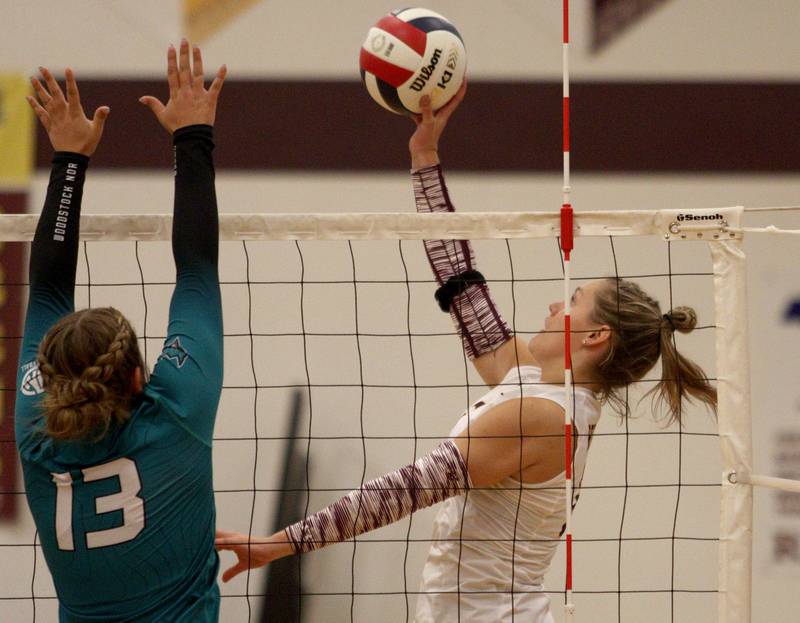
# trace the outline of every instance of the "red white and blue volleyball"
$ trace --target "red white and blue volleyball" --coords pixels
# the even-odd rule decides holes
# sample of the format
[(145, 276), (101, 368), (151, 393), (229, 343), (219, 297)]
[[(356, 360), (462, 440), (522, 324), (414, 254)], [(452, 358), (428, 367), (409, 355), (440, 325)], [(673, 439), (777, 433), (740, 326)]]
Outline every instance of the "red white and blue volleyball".
[(453, 24), (440, 14), (423, 8), (406, 8), (394, 11), (377, 22), (369, 31), (360, 51), (361, 76), (371, 97), (386, 110), (405, 115), (420, 113), (419, 99), (428, 93), (431, 97), (434, 110), (446, 104), (458, 90), (463, 81), (466, 67), (466, 52), (461, 36)]

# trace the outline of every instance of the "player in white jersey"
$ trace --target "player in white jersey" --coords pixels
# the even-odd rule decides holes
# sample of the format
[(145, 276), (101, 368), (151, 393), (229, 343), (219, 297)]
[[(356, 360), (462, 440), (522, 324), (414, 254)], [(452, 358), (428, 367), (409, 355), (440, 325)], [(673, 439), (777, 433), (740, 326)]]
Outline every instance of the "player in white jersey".
[[(511, 333), (495, 306), (483, 277), (477, 270), (469, 241), (425, 240), (425, 250), (440, 287), (435, 295), (441, 309), (451, 314), (471, 362), (491, 390), (468, 409), (444, 443), (412, 464), (369, 482), (319, 512), (265, 539), (218, 531), (217, 548), (235, 551), (239, 561), (224, 573), (223, 580), (288, 555), (307, 552), (386, 525), (437, 502), (444, 502), (435, 522), (432, 543), (423, 573), (416, 614), (417, 623), (511, 621), (513, 616), (530, 623), (551, 623), (549, 599), (542, 589), (542, 580), (557, 546), (565, 519), (564, 385), (564, 303), (552, 302), (542, 330), (529, 343)], [(631, 281), (602, 278), (577, 287), (571, 299), (571, 361), (574, 379), (573, 454), (576, 500), (601, 402), (619, 404), (618, 389), (640, 379), (661, 359), (663, 380), (653, 390), (667, 403), (673, 418), (679, 418), (683, 397), (693, 397), (715, 408), (717, 395), (701, 369), (675, 351), (673, 331), (689, 331), (696, 325), (695, 311), (683, 306), (663, 315), (658, 304)], [(417, 128), (409, 143), (415, 196), (418, 212), (453, 211), (438, 158), (438, 141), (449, 118), (464, 96), (466, 84), (451, 102), (434, 114), (428, 97), (421, 101), (423, 113), (415, 119)]]

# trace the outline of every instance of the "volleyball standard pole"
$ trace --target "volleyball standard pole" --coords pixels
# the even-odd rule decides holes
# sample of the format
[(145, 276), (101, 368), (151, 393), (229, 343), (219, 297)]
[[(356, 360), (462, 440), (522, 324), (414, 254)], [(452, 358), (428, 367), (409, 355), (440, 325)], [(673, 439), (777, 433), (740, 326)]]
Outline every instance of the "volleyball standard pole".
[(573, 488), (572, 477), (572, 410), (571, 330), (570, 279), (570, 257), (573, 246), (573, 212), (570, 200), (570, 151), (569, 116), (569, 0), (563, 0), (563, 38), (562, 51), (563, 91), (562, 95), (563, 123), (563, 174), (562, 205), (560, 213), (560, 244), (564, 261), (564, 333), (565, 349), (564, 372), (565, 410), (564, 437), (565, 441), (565, 540), (566, 562), (565, 595), (565, 623), (573, 623), (575, 607), (572, 601), (572, 508)]

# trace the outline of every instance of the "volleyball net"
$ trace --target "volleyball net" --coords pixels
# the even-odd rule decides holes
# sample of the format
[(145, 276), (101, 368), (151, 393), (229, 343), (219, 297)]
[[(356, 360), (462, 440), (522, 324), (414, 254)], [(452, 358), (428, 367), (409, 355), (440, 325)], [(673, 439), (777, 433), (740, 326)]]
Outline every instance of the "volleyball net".
[[(433, 298), (434, 284), (420, 240), (432, 238), (470, 239), (499, 308), (515, 333), (529, 337), (541, 330), (548, 303), (562, 299), (563, 261), (558, 245), (559, 215), (551, 213), (224, 215), (220, 217), (220, 270), (225, 326), (225, 379), (214, 439), (215, 486), (219, 527), (263, 536), (295, 514), (309, 515), (368, 480), (410, 462), (437, 446), (468, 406), (487, 390), (466, 359), (448, 316), (440, 312)], [(752, 474), (745, 277), (740, 207), (715, 210), (583, 212), (575, 216), (574, 286), (595, 278), (616, 277), (634, 280), (661, 302), (663, 312), (678, 304), (695, 307), (699, 321), (693, 333), (676, 336), (678, 350), (698, 363), (719, 388), (718, 419), (690, 404), (683, 415), (684, 426), (669, 425), (643, 396), (661, 378), (658, 368), (625, 390), (630, 416), (622, 419), (606, 409), (594, 436), (573, 524), (573, 598), (578, 622), (682, 621), (744, 623), (750, 621)], [(253, 571), (223, 586), (222, 621), (257, 620), (265, 599), (287, 601), (308, 621), (412, 621), (435, 507), (354, 540), (289, 560), (293, 580), (277, 588), (269, 569)], [(174, 277), (170, 246), (171, 216), (84, 215), (75, 307), (113, 305), (132, 320), (151, 368), (162, 347)], [(25, 506), (23, 521), (0, 542), (2, 621), (49, 621), (57, 607), (52, 584)], [(25, 244), (33, 238), (37, 215), (0, 215), (0, 241)], [(563, 618), (565, 557), (559, 552), (545, 581), (557, 622)], [(5, 281), (6, 296), (25, 301), (28, 284)], [(20, 339), (21, 328), (4, 336), (6, 346)], [(24, 495), (20, 487), (3, 495)]]

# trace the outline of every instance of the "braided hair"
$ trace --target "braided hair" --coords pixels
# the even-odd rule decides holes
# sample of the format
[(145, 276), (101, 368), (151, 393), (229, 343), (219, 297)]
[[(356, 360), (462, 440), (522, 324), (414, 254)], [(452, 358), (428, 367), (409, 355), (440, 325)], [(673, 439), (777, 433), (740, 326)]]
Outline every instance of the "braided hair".
[(636, 283), (622, 279), (607, 279), (605, 287), (598, 289), (595, 296), (593, 320), (611, 327), (612, 333), (609, 351), (598, 367), (601, 397), (621, 414), (626, 414), (626, 403), (618, 391), (628, 384), (640, 380), (661, 358), (662, 378), (648, 393), (667, 408), (670, 422), (681, 420), (683, 398), (698, 400), (716, 411), (717, 393), (702, 369), (676, 349), (674, 332), (690, 333), (697, 324), (697, 314), (691, 307), (679, 306), (662, 315), (659, 303), (643, 291)]
[(134, 393), (133, 380), (136, 367), (144, 368), (135, 332), (130, 323), (118, 310), (109, 307), (85, 309), (64, 317), (50, 329), (40, 344), (37, 359), (45, 390), (42, 402), (46, 434), (55, 439), (66, 440), (90, 439), (96, 441), (103, 437), (113, 425), (124, 423), (130, 416), (130, 403)]

